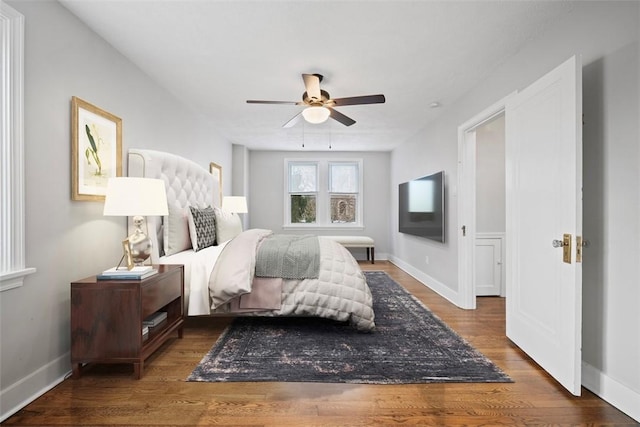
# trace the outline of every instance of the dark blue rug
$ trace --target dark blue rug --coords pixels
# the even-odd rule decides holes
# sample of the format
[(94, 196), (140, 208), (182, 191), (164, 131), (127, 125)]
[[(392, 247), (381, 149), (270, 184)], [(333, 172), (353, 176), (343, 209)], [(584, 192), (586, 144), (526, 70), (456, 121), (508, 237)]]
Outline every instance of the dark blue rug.
[(454, 332), (418, 300), (383, 272), (364, 272), (373, 296), (376, 327), (373, 333), (360, 333), (349, 324), (314, 318), (262, 318), (244, 317), (235, 319), (191, 374), (186, 381), (217, 382), (251, 382), (255, 381), (390, 384), (459, 382), (512, 382), (506, 374)]

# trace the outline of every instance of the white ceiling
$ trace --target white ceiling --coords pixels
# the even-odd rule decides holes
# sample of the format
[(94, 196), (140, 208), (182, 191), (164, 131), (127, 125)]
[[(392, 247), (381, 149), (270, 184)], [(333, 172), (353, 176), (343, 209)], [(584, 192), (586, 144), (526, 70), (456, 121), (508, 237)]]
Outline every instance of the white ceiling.
[[(59, 0), (62, 4), (175, 96), (210, 119), (223, 137), (253, 149), (299, 150), (304, 139), (307, 150), (365, 150), (389, 150), (408, 139), (449, 105), (472, 88), (502, 62), (515, 53), (556, 19), (576, 7), (577, 3), (562, 1), (352, 1), (310, 0), (305, 1), (105, 0)], [(304, 91), (301, 73), (317, 73), (325, 75), (320, 87), (336, 98), (383, 93), (387, 103), (361, 106), (345, 106), (337, 109), (357, 121), (347, 128), (333, 119), (319, 126), (301, 122), (288, 130), (281, 126), (301, 110), (301, 106), (246, 104), (247, 99), (299, 101)], [(432, 102), (440, 102), (441, 108), (430, 108)]]

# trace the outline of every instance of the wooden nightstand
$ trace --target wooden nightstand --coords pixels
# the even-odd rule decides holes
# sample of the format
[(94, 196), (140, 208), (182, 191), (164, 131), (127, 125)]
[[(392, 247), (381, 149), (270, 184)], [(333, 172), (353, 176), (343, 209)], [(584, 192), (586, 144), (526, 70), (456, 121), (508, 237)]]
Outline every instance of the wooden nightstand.
[[(96, 280), (95, 276), (71, 283), (71, 360), (74, 378), (79, 378), (84, 363), (132, 363), (134, 367), (134, 377), (139, 380), (143, 374), (144, 360), (155, 351), (177, 330), (179, 339), (183, 337), (184, 311), (184, 265), (157, 265), (158, 273), (143, 280)], [(167, 320), (150, 330), (148, 337), (143, 337), (143, 319), (158, 311), (167, 311)]]

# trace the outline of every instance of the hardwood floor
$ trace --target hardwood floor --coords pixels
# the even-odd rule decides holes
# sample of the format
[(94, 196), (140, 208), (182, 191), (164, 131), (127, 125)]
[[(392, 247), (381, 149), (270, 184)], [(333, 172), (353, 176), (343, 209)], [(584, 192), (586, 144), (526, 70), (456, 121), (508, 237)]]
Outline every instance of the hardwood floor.
[(362, 270), (383, 270), (410, 291), (463, 337), (511, 376), (515, 383), (390, 385), (319, 384), (313, 383), (192, 383), (184, 381), (228, 323), (229, 319), (189, 319), (183, 339), (171, 339), (146, 361), (143, 379), (133, 380), (131, 365), (95, 366), (77, 380), (68, 379), (5, 421), (6, 426), (194, 426), (198, 425), (225, 426), (386, 426), (409, 425), (433, 426), (558, 425), (639, 425), (636, 422), (585, 389), (581, 398), (570, 395), (505, 337), (504, 298), (479, 298), (477, 311), (458, 309), (390, 263), (378, 261), (373, 265), (361, 262)]

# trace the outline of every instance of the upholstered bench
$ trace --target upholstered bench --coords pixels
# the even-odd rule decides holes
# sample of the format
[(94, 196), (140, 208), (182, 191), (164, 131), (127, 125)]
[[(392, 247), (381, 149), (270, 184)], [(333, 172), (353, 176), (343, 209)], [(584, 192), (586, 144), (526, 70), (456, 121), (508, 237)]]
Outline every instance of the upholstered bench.
[(374, 239), (370, 237), (364, 236), (323, 236), (323, 237), (331, 239), (341, 244), (345, 247), (350, 248), (366, 248), (367, 252), (367, 260), (370, 259), (372, 264), (374, 263), (375, 253), (374, 243)]

